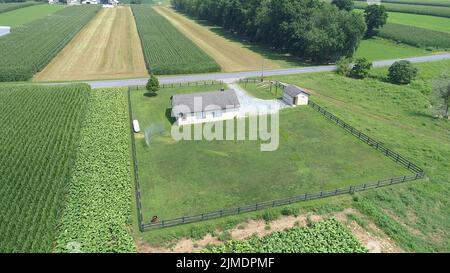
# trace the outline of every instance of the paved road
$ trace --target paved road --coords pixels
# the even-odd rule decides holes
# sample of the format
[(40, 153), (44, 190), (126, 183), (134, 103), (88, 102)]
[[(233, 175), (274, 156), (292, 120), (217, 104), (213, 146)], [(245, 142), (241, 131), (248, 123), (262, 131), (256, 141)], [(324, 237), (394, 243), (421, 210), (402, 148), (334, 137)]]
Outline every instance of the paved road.
[[(159, 77), (160, 84), (180, 83), (213, 80), (220, 80), (235, 79), (261, 76), (261, 71), (250, 71), (246, 72), (216, 73), (191, 75), (163, 76)], [(328, 65), (324, 66), (300, 67), (296, 68), (280, 69), (264, 71), (264, 76), (288, 75), (293, 74), (312, 73), (334, 71), (337, 67), (333, 65)], [(93, 88), (125, 87), (128, 86), (145, 85), (148, 79), (144, 78), (139, 79), (114, 80), (102, 81), (96, 81), (86, 82)], [(438, 54), (429, 56), (406, 58), (401, 60), (408, 60), (414, 63), (426, 62), (439, 60), (450, 59), (450, 53), (443, 54)], [(395, 60), (374, 61), (374, 67), (380, 67), (389, 66), (400, 59), (393, 59)]]

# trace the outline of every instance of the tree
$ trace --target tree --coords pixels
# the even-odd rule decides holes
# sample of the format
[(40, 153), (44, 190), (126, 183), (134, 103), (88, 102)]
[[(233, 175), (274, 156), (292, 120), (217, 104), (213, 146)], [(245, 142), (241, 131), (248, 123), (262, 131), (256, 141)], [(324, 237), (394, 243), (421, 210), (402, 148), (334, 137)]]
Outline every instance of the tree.
[(411, 62), (404, 60), (400, 60), (402, 61), (398, 61), (391, 65), (389, 69), (388, 78), (391, 83), (398, 84), (409, 84), (417, 75), (418, 70)]
[(441, 77), (435, 80), (434, 83), (433, 92), (433, 96), (432, 100), (434, 105), (433, 106), (436, 110), (438, 114), (443, 116), (444, 118), (449, 119), (450, 103), (450, 77), (448, 76), (441, 76)]
[(354, 1), (352, 0), (334, 0), (330, 3), (334, 5), (339, 8), (337, 9), (349, 11), (353, 10), (354, 6)]
[(368, 5), (364, 11), (365, 19), (367, 26), (366, 37), (371, 37), (375, 35), (376, 35), (378, 29), (384, 25), (386, 24), (388, 16), (386, 9), (383, 5)]
[(360, 79), (367, 78), (369, 74), (369, 72), (372, 67), (372, 63), (365, 58), (359, 58), (361, 59), (357, 59), (353, 67), (352, 68), (350, 73), (351, 77)]
[(353, 59), (350, 57), (344, 57), (340, 59), (339, 59), (337, 63), (336, 62), (337, 68), (336, 73), (340, 75), (347, 76), (349, 76), (352, 68), (351, 64), (352, 64)]
[(157, 78), (157, 77), (152, 74), (146, 85), (146, 89), (150, 92), (155, 93), (159, 90), (159, 82)]

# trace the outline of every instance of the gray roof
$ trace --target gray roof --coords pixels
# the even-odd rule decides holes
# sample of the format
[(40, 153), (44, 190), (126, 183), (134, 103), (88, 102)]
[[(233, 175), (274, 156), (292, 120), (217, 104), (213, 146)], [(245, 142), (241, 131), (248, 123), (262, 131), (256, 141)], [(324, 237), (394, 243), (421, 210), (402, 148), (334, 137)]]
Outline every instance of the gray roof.
[(310, 94), (305, 90), (297, 86), (293, 85), (289, 85), (285, 87), (284, 90), (285, 93), (292, 97), (295, 97), (302, 93), (307, 95), (309, 96)]
[[(204, 92), (199, 93), (185, 94), (174, 95), (171, 99), (172, 99), (172, 116), (178, 116), (179, 114), (183, 114), (207, 111), (222, 110), (236, 108), (238, 108), (240, 105), (239, 101), (234, 90), (226, 90), (222, 91)], [(194, 100), (199, 101), (201, 100), (201, 105), (196, 105), (195, 104), (196, 108), (194, 108)]]

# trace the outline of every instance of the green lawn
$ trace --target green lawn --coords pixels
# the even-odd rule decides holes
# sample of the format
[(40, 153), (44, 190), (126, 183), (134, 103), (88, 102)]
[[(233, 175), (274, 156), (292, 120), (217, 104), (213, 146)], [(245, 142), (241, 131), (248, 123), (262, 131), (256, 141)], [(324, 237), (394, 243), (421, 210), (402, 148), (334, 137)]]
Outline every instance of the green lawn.
[(450, 18), (439, 17), (426, 15), (420, 15), (404, 13), (394, 12), (389, 12), (388, 23), (394, 23), (408, 25), (428, 29), (450, 33)]
[(363, 40), (355, 54), (355, 58), (360, 58), (364, 57), (372, 61), (381, 60), (403, 58), (430, 55), (431, 53), (423, 49), (418, 48), (410, 46), (403, 44), (399, 44), (389, 40), (378, 38)]
[(369, 79), (357, 80), (339, 76), (333, 73), (306, 74), (270, 78), (300, 85), (314, 91), (313, 99), (364, 132), (387, 144), (395, 150), (409, 158), (425, 169), (430, 181), (420, 181), (398, 186), (358, 194), (358, 201), (353, 204), (368, 216), (403, 248), (408, 251), (433, 251), (448, 252), (450, 248), (449, 240), (450, 236), (450, 199), (450, 161), (450, 122), (434, 118), (430, 104), (430, 95), (433, 84), (433, 78), (444, 73), (450, 74), (450, 61), (416, 64), (419, 69), (419, 76), (411, 85), (403, 86), (392, 85), (383, 81), (388, 68), (373, 70)]
[(65, 5), (53, 5), (46, 4), (40, 5), (31, 6), (23, 8), (0, 14), (0, 25), (9, 26), (19, 26), (45, 16), (52, 13), (62, 9), (66, 7)]
[[(137, 149), (144, 217), (147, 222), (153, 214), (165, 219), (243, 205), (306, 193), (346, 186), (407, 174), (408, 172), (347, 133), (310, 108), (302, 107), (283, 111), (280, 116), (280, 148), (274, 152), (260, 152), (260, 143), (256, 141), (173, 141), (168, 132), (153, 139), (148, 148), (142, 135), (137, 135)], [(174, 94), (218, 89), (210, 86), (199, 88), (163, 89), (157, 97), (146, 96), (144, 91), (133, 91), (132, 98), (134, 115), (139, 121), (143, 130), (154, 123), (161, 123), (169, 130), (170, 123), (166, 116), (169, 108), (169, 97)]]

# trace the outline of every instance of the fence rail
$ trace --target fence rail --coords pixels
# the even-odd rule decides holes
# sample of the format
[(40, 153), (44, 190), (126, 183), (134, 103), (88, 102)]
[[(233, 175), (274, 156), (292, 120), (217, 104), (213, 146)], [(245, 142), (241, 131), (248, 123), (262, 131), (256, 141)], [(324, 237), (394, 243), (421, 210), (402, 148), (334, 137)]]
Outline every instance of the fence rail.
[(378, 182), (364, 184), (331, 190), (304, 194), (287, 198), (269, 201), (254, 204), (240, 207), (226, 209), (189, 216), (186, 216), (168, 220), (163, 220), (159, 222), (143, 224), (142, 227), (143, 231), (149, 230), (174, 226), (184, 224), (192, 223), (206, 220), (215, 219), (227, 216), (236, 215), (243, 213), (250, 212), (287, 205), (304, 201), (307, 201), (357, 192), (383, 187), (415, 180), (423, 178), (424, 174), (417, 173), (415, 175), (398, 177), (377, 181)]
[(140, 187), (138, 167), (137, 159), (136, 154), (136, 149), (134, 133), (133, 124), (133, 118), (131, 98), (131, 89), (129, 88), (127, 93), (128, 93), (129, 118), (130, 126), (130, 132), (132, 148), (133, 167), (134, 171), (135, 189), (136, 200), (138, 217), (138, 222), (140, 230), (140, 231), (144, 231), (143, 226), (143, 218), (142, 207)]
[[(186, 87), (204, 86), (215, 85), (223, 84), (223, 83), (222, 79), (221, 81), (212, 80), (210, 81), (196, 81), (190, 82), (170, 83), (162, 83), (158, 86), (162, 89), (167, 88)], [(127, 87), (131, 90), (131, 91), (145, 89), (145, 85), (135, 85)]]
[[(286, 205), (306, 201), (353, 193), (407, 182), (416, 180), (426, 177), (423, 169), (399, 154), (386, 147), (380, 142), (368, 136), (340, 119), (317, 104), (310, 100), (308, 105), (316, 110), (327, 118), (334, 122), (357, 138), (379, 151), (396, 162), (414, 173), (413, 175), (396, 177), (363, 184), (312, 193), (307, 193), (291, 197), (257, 203), (255, 204), (203, 213), (198, 215), (184, 216), (175, 219), (163, 220), (156, 222), (144, 223), (143, 220), (141, 196), (137, 162), (135, 142), (132, 125), (131, 91), (134, 87), (130, 87), (128, 91), (129, 108), (130, 116), (130, 128), (132, 135), (132, 151), (136, 189), (136, 198), (138, 214), (139, 227), (141, 231), (145, 231), (191, 223), (233, 215)], [(222, 82), (217, 82), (211, 81), (211, 84), (216, 84)], [(258, 81), (258, 79), (251, 79), (248, 81)]]
[(335, 122), (341, 127), (364, 142), (371, 146), (377, 150), (382, 152), (386, 156), (392, 159), (397, 163), (402, 165), (415, 173), (424, 173), (423, 169), (419, 167), (404, 157), (397, 153), (391, 150), (378, 141), (368, 136), (340, 119), (320, 106), (313, 102), (314, 101), (309, 100), (309, 105), (323, 115), (329, 119)]

